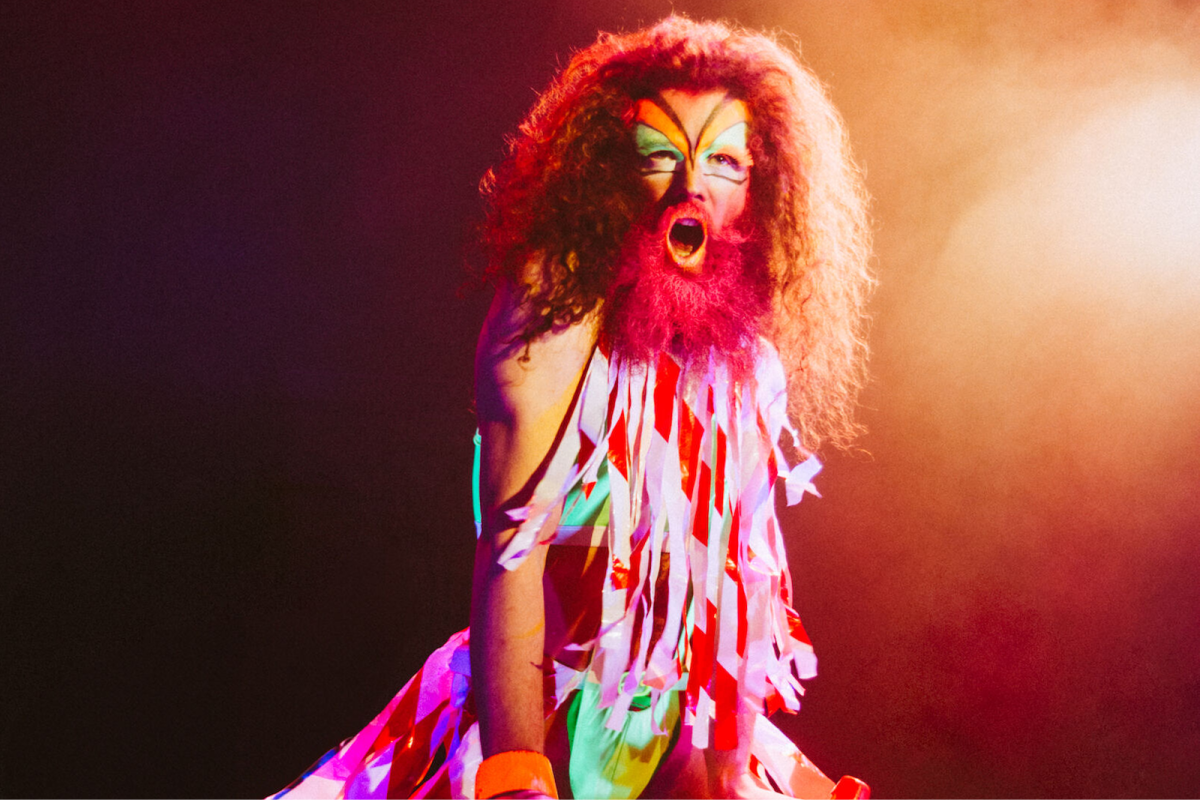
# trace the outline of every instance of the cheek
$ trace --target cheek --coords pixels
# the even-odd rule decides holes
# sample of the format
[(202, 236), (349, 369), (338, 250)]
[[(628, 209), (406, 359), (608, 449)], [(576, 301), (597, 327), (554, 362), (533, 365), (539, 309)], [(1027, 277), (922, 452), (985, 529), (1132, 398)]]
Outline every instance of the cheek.
[(672, 183), (673, 175), (665, 174), (642, 175), (641, 180), (648, 191), (652, 201), (656, 202), (662, 199), (666, 194)]
[(730, 223), (738, 219), (747, 207), (749, 180), (740, 185), (728, 184), (716, 199), (718, 207), (718, 213), (723, 223)]

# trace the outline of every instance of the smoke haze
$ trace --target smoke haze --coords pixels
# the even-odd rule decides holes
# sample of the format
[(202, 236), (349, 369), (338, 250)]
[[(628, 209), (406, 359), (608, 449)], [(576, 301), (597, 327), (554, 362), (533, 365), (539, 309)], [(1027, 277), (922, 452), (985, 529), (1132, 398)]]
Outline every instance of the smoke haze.
[(690, 0), (480, 0), (447, 6), (366, 0), (335, 6), (287, 3), (47, 3), (17, 3), (4, 25), (0, 83), (17, 110), (4, 128), (6, 290), (0, 293), (4, 370), (0, 528), (5, 532), (0, 794), (8, 796), (261, 796), (278, 789), (344, 736), (361, 728), (467, 617), (473, 537), (470, 509), (472, 351), (487, 297), (461, 295), (463, 249), (479, 216), (478, 181), (558, 65), (602, 30), (631, 29), (675, 10), (793, 36), (842, 111), (873, 196), (879, 287), (872, 304), (872, 381), (864, 397), (861, 452), (824, 454), (821, 494), (784, 513), (797, 603), (821, 664), (799, 715), (781, 723), (822, 770), (866, 779), (876, 797), (1193, 796), (1200, 791), (1200, 192), (1200, 6), (1191, 1)]

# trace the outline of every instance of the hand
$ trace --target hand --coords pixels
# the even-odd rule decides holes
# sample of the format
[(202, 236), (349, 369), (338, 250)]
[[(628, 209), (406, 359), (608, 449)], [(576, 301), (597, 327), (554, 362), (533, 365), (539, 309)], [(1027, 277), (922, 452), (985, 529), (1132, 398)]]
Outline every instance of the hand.
[(789, 797), (775, 791), (767, 784), (763, 782), (754, 774), (747, 770), (739, 775), (730, 782), (726, 782), (725, 791), (719, 796), (733, 798), (754, 798), (760, 800), (774, 800), (778, 798), (784, 798)]
[(716, 798), (754, 798), (764, 800), (772, 800), (789, 796), (777, 792), (750, 770), (748, 755), (738, 751), (709, 750), (705, 752), (709, 773), (709, 788), (710, 796)]
[[(769, 799), (791, 797), (777, 792), (763, 782), (753, 773), (746, 771), (729, 784), (721, 796), (735, 798), (750, 798)], [(828, 796), (836, 800), (865, 800), (870, 797), (869, 787), (863, 782), (846, 775), (833, 787)], [(818, 786), (810, 787), (814, 794), (806, 793), (802, 795), (816, 797), (823, 792), (827, 783), (827, 779)]]
[[(792, 796), (778, 793), (765, 784), (754, 774), (746, 772), (731, 784), (722, 796), (734, 798), (749, 798), (772, 799)], [(829, 791), (828, 796), (834, 800), (868, 800), (870, 793), (869, 786), (856, 778), (845, 776)], [(805, 792), (796, 796), (813, 797), (823, 796), (827, 783), (827, 779), (820, 784), (809, 787), (812, 793)]]

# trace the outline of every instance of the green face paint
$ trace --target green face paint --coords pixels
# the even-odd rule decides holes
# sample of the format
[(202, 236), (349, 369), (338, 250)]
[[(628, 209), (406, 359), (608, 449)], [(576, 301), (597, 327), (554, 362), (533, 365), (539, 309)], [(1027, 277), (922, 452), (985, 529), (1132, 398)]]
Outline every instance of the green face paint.
[(642, 160), (641, 170), (643, 174), (675, 173), (685, 161), (685, 156), (668, 138), (665, 134), (644, 123), (639, 123), (635, 130), (635, 143), (637, 151)]
[(701, 170), (705, 175), (725, 179), (737, 184), (744, 183), (748, 175), (750, 161), (747, 144), (747, 123), (738, 122), (718, 134), (710, 146), (701, 152), (699, 161)]

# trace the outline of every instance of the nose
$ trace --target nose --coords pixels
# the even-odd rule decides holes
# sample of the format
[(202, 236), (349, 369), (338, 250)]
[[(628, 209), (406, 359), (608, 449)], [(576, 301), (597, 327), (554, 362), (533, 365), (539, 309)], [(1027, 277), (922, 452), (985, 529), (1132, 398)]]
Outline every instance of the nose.
[(685, 167), (684, 174), (684, 189), (688, 199), (693, 199), (703, 201), (706, 196), (706, 186), (702, 175), (697, 165), (690, 164)]

